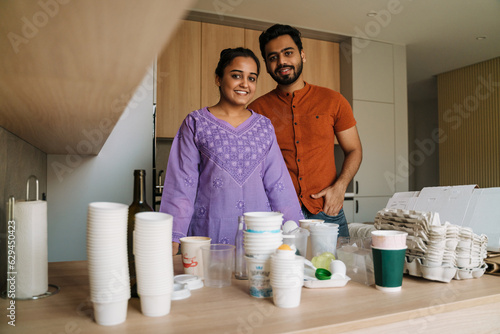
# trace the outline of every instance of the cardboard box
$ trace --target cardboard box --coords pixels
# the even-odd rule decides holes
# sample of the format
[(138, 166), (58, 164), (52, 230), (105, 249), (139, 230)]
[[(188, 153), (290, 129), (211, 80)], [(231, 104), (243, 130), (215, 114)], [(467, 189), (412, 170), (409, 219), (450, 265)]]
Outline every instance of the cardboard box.
[(493, 251), (500, 251), (500, 188), (489, 188), (481, 189), (474, 185), (465, 185), (461, 186), (433, 187), (424, 188), (419, 192), (408, 192), (396, 193), (388, 202), (386, 207), (393, 209), (402, 209), (432, 212), (438, 212), (443, 225), (447, 221), (456, 225), (472, 228), (474, 233), (479, 234), (484, 234), (488, 236), (488, 250)]

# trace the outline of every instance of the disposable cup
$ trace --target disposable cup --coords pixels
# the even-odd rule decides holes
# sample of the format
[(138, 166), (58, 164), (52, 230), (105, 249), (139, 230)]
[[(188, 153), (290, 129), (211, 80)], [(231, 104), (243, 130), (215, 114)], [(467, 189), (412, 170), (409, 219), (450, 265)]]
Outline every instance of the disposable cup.
[(170, 313), (171, 305), (171, 293), (158, 295), (144, 295), (139, 293), (140, 295), (141, 311), (145, 316), (154, 317), (160, 317), (166, 315)]
[(204, 284), (208, 287), (215, 287), (219, 288), (231, 285), (231, 280), (234, 267), (235, 246), (227, 244), (212, 244), (201, 246), (203, 258), (204, 278)]
[(93, 302), (94, 316), (96, 323), (100, 325), (106, 326), (110, 326), (117, 325), (122, 323), (126, 321), (128, 303), (128, 299), (107, 303), (103, 303)]
[(265, 298), (272, 297), (272, 288), (270, 284), (270, 266), (271, 262), (270, 257), (264, 259), (260, 259), (252, 257), (246, 256), (248, 277), (249, 285), (249, 292), (252, 297), (261, 298)]
[(328, 223), (323, 224), (315, 224), (310, 226), (311, 248), (311, 253), (312, 257), (320, 255), (325, 252), (329, 252), (336, 255), (336, 248), (338, 236), (338, 224)]
[(283, 219), (283, 214), (278, 212), (245, 212), (244, 215), (246, 224), (248, 220), (249, 221), (254, 222), (261, 221), (265, 222), (266, 221), (280, 220), (281, 222)]
[(248, 256), (258, 257), (259, 256), (264, 256), (268, 257), (272, 255), (275, 251), (274, 249), (270, 249), (265, 251), (261, 250), (256, 251), (252, 250), (245, 250), (245, 255)]
[(243, 239), (245, 243), (246, 242), (255, 242), (262, 243), (273, 242), (282, 241), (283, 237), (280, 233), (270, 234), (265, 233), (262, 234), (244, 235)]
[(249, 240), (247, 241), (256, 240), (275, 240), (282, 239), (282, 233), (280, 232), (268, 232), (256, 233), (248, 231), (244, 231), (244, 240)]
[(385, 249), (401, 249), (406, 247), (406, 238), (408, 234), (407, 232), (398, 231), (394, 230), (379, 230), (371, 232), (372, 242), (372, 246), (376, 248)]
[[(311, 225), (320, 223), (324, 223), (324, 220), (316, 219), (302, 219), (304, 220), (299, 220), (299, 224), (301, 228), (307, 229), (309, 231), (311, 230), (309, 229)], [(310, 234), (307, 238), (307, 246), (305, 255), (301, 254), (302, 255), (306, 257), (306, 259), (311, 260), (313, 256), (312, 255), (312, 244)]]
[(265, 232), (278, 233), (282, 230), (280, 230), (282, 224), (281, 222), (278, 222), (274, 223), (254, 223), (256, 224), (251, 223), (247, 224), (247, 231), (251, 233), (263, 233)]
[(144, 222), (148, 224), (158, 224), (160, 225), (172, 221), (173, 217), (173, 216), (166, 213), (160, 212), (149, 211), (145, 212), (140, 212), (135, 214), (135, 221), (138, 222)]
[(372, 247), (373, 261), (376, 289), (386, 292), (397, 292), (401, 290), (403, 277), (405, 259), (406, 247), (401, 249), (381, 249)]
[(302, 287), (303, 285), (303, 278), (299, 278), (292, 280), (289, 279), (285, 280), (276, 279), (272, 277), (271, 277), (270, 281), (270, 285), (271, 285), (273, 289), (279, 287), (285, 288), (285, 287), (289, 288), (296, 287)]
[(188, 237), (180, 238), (182, 259), (183, 266), (185, 274), (195, 275), (201, 278), (204, 278), (203, 259), (201, 247), (204, 245), (210, 245), (211, 239), (212, 238), (206, 237), (190, 236), (192, 237)]
[(297, 307), (300, 305), (302, 286), (296, 287), (285, 287), (273, 286), (273, 301), (276, 306), (282, 308), (292, 308)]
[(303, 220), (299, 220), (299, 223), (300, 227), (304, 228), (309, 229), (310, 225), (314, 224), (323, 223), (324, 223), (324, 220), (318, 219), (301, 219)]
[(128, 214), (128, 205), (122, 204), (123, 203), (105, 202), (91, 202), (88, 206), (88, 211), (93, 213), (94, 214), (111, 215), (123, 213)]

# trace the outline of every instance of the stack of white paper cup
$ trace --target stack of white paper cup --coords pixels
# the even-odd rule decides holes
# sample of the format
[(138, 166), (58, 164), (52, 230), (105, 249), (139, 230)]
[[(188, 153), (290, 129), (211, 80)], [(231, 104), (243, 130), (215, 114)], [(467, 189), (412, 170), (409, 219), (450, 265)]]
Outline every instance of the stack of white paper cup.
[(304, 257), (295, 255), (294, 251), (288, 250), (277, 250), (275, 254), (271, 256), (271, 270), (270, 281), (273, 291), (273, 301), (276, 306), (283, 308), (292, 308), (300, 305), (301, 293), (304, 277)]
[(134, 252), (136, 269), (138, 294), (140, 298), (141, 306), (141, 310), (144, 315), (154, 317), (164, 316), (170, 312), (171, 300), (171, 296), (173, 289), (172, 239), (172, 231), (173, 217), (169, 214), (157, 212), (142, 212), (135, 215), (134, 246)]
[(276, 212), (245, 212), (244, 216), (247, 229), (244, 233), (243, 240), (246, 258), (250, 295), (254, 297), (261, 298), (272, 297), (272, 289), (269, 278), (270, 270), (270, 257), (283, 242), (283, 238), (281, 228), (283, 220), (283, 214)]
[(101, 325), (118, 325), (126, 320), (128, 301), (130, 297), (130, 284), (127, 251), (127, 234), (128, 206), (124, 204), (105, 202), (93, 202), (88, 205), (87, 228), (87, 251), (90, 292), (90, 297), (94, 307), (94, 317), (96, 322)]

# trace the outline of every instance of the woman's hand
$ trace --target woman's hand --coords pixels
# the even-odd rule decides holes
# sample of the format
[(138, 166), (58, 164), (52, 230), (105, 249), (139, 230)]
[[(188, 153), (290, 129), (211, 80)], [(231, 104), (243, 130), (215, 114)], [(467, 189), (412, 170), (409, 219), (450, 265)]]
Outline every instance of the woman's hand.
[(180, 244), (176, 242), (172, 242), (172, 254), (173, 256), (177, 255), (178, 251), (179, 253), (179, 248)]

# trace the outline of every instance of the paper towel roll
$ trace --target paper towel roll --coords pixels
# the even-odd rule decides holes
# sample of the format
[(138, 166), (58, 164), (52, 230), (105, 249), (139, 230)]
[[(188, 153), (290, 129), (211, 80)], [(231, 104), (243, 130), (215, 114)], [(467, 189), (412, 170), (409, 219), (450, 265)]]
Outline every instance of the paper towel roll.
[(16, 227), (16, 246), (15, 250), (16, 256), (15, 266), (16, 272), (16, 298), (28, 298), (46, 293), (48, 289), (48, 254), (47, 231), (47, 202), (38, 200), (36, 201), (16, 201), (14, 211), (14, 219)]

